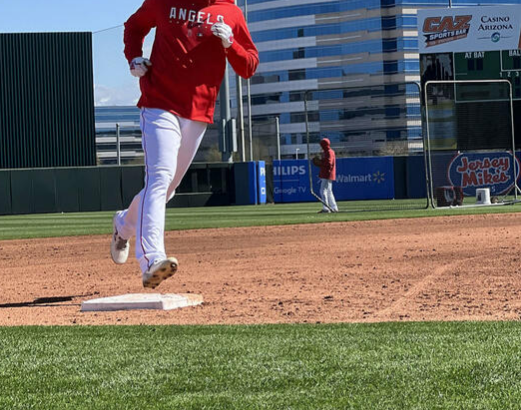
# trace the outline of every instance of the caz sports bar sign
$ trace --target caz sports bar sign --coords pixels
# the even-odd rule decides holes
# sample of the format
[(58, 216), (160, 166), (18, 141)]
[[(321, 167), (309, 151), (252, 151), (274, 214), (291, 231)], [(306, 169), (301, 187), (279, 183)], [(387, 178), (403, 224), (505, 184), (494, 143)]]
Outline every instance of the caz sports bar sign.
[(418, 46), (420, 54), (430, 53), (480, 51), (513, 50), (521, 48), (521, 5), (502, 5), (500, 6), (485, 6), (481, 7), (424, 9), (418, 10), (417, 16), (419, 41)]
[(515, 174), (519, 180), (519, 159), (514, 157), (508, 153), (462, 153), (455, 156), (450, 162), (447, 167), (448, 179), (451, 185), (463, 187), (464, 196), (475, 196), (476, 188), (489, 188), (492, 195), (498, 195), (506, 193), (514, 187), (514, 182)]

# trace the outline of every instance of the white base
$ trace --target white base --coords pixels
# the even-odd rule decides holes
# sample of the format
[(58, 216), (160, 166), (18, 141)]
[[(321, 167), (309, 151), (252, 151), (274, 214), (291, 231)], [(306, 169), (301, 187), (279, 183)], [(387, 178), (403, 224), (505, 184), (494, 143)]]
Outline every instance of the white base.
[(128, 294), (124, 295), (94, 299), (82, 302), (81, 309), (82, 312), (93, 311), (105, 311), (128, 310), (143, 309), (170, 310), (185, 307), (198, 305), (203, 303), (203, 299), (202, 295), (194, 294)]

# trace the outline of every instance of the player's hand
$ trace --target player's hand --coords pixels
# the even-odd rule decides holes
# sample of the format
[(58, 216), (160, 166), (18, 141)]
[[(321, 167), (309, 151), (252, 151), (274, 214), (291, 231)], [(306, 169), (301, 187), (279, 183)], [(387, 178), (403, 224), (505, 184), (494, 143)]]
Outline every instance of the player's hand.
[(218, 17), (218, 22), (214, 24), (211, 28), (213, 34), (217, 37), (221, 39), (224, 48), (230, 48), (233, 42), (233, 33), (231, 27), (226, 24), (221, 16)]
[(136, 57), (131, 61), (130, 66), (130, 71), (133, 76), (139, 78), (143, 76), (147, 73), (148, 69), (152, 64), (148, 59), (141, 57)]

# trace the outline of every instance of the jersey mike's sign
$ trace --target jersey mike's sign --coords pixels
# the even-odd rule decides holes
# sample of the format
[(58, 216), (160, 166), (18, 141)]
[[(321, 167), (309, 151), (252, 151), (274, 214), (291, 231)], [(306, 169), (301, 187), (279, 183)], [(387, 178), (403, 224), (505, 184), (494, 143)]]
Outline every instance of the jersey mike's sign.
[(474, 196), (477, 188), (490, 188), (490, 192), (495, 195), (507, 193), (514, 186), (515, 174), (519, 174), (519, 159), (514, 159), (511, 153), (465, 153), (456, 155), (448, 165), (448, 178), (451, 185), (462, 187), (465, 196)]
[(508, 50), (521, 48), (521, 5), (503, 5), (501, 6), (491, 6), (460, 8), (446, 8), (418, 10), (418, 34), (419, 38), (418, 45), (420, 53), (462, 52)]

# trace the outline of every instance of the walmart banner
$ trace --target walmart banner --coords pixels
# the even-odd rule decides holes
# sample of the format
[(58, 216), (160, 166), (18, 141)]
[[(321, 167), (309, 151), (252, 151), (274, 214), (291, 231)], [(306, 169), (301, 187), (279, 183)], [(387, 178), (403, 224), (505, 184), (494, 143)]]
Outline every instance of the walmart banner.
[[(370, 158), (347, 158), (337, 159), (337, 177), (333, 187), (334, 193), (337, 200), (394, 199), (394, 184), (393, 157), (372, 157)], [(274, 162), (274, 199), (276, 203), (285, 202), (296, 202), (312, 201), (316, 199), (310, 194), (309, 183), (308, 160), (283, 160)], [(312, 165), (312, 177), (314, 192), (319, 194), (320, 181), (318, 177), (319, 168)]]

